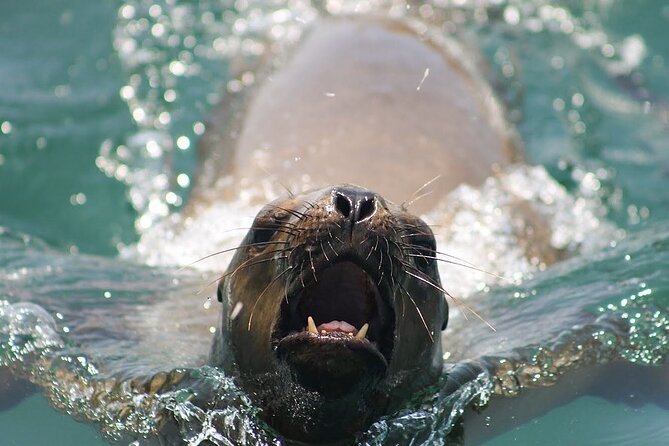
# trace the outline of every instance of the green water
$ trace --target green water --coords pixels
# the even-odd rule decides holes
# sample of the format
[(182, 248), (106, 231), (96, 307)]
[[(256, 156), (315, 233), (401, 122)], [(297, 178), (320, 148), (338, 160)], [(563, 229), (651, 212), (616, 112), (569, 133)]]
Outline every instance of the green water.
[[(110, 290), (116, 300), (133, 306), (159, 291), (146, 288), (147, 277), (170, 288), (162, 272), (116, 261), (117, 250), (140, 239), (141, 216), (156, 217), (164, 208), (174, 212), (188, 195), (189, 187), (178, 175), (194, 176), (198, 131), (226, 83), (228, 58), (204, 50), (216, 46), (216, 37), (233, 35), (235, 20), (252, 16), (250, 8), (223, 1), (94, 2), (83, 0), (4, 0), (0, 22), (0, 228), (0, 301), (37, 301), (53, 315), (64, 314), (61, 326), (82, 324), (78, 315), (105, 315), (104, 292)], [(625, 235), (586, 257), (578, 256), (537, 275), (517, 287), (499, 287), (472, 302), (512, 338), (508, 350), (525, 345), (517, 340), (528, 334), (527, 342), (541, 344), (545, 339), (529, 334), (536, 324), (566, 329), (585, 320), (583, 314), (639, 319), (629, 345), (620, 348), (625, 359), (644, 366), (667, 362), (669, 288), (669, 8), (663, 0), (630, 2), (618, 1), (557, 2), (511, 1), (457, 2), (450, 10), (458, 33), (482, 48), (489, 60), (491, 78), (509, 105), (531, 163), (541, 165), (574, 196), (585, 196), (606, 211), (605, 221), (615, 224)], [(489, 444), (667, 444), (668, 381), (657, 381), (659, 399), (640, 402), (590, 396), (579, 396), (493, 438)], [(102, 444), (97, 431), (49, 408), (44, 399), (36, 395), (0, 415), (1, 444)], [(157, 352), (133, 351), (133, 344), (87, 337), (83, 328), (78, 335), (87, 355), (98, 356), (124, 370), (166, 369)], [(451, 429), (435, 412), (417, 421), (393, 418), (364, 437), (372, 444), (392, 444), (392, 438), (428, 438), (426, 430)], [(459, 356), (506, 354), (484, 327), (455, 324), (463, 329)], [(136, 150), (148, 136), (161, 140), (162, 153), (154, 158)], [(169, 71), (170, 61), (182, 59), (199, 68), (186, 76)], [(181, 39), (169, 44), (152, 25), (164, 22)], [(253, 417), (244, 425), (244, 411), (238, 425), (270, 442)], [(191, 141), (186, 149), (176, 148), (179, 136)], [(133, 86), (134, 97), (124, 94), (123, 86)], [(124, 158), (118, 149), (122, 145), (132, 153)], [(161, 173), (165, 178), (158, 185), (150, 181)], [(153, 118), (139, 120), (138, 108)], [(199, 341), (198, 348), (206, 351), (208, 340)], [(103, 332), (114, 334), (112, 320)], [(452, 403), (434, 406), (444, 412)], [(86, 408), (72, 409), (74, 414), (86, 413)], [(266, 8), (281, 10), (281, 2)]]
[(102, 440), (101, 435), (90, 426), (78, 423), (67, 415), (58, 412), (47, 405), (43, 398), (36, 396), (32, 396), (24, 401), (17, 407), (0, 416), (0, 429), (3, 434), (2, 444), (7, 446), (42, 445), (64, 446), (77, 445), (103, 445), (108, 444)]

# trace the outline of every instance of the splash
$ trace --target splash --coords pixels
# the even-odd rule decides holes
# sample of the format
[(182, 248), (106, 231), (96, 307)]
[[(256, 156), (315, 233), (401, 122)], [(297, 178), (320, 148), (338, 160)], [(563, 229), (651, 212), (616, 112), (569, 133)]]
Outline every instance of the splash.
[[(289, 49), (318, 17), (357, 14), (375, 14), (432, 24), (466, 41), (472, 41), (470, 29), (489, 25), (506, 26), (519, 32), (566, 36), (574, 46), (591, 53), (611, 75), (629, 74), (643, 63), (647, 51), (642, 38), (635, 34), (616, 40), (607, 35), (596, 14), (585, 14), (579, 8), (553, 4), (540, 0), (522, 2), (514, 0), (436, 1), (417, 4), (411, 1), (391, 0), (357, 1), (348, 0), (272, 2), (252, 1), (227, 2), (214, 0), (193, 3), (170, 0), (143, 2), (125, 1), (118, 9), (118, 22), (114, 35), (114, 46), (128, 80), (119, 92), (137, 129), (123, 141), (104, 140), (96, 163), (105, 174), (127, 184), (130, 202), (139, 214), (136, 223), (138, 233), (143, 234), (182, 206), (193, 183), (192, 175), (197, 141), (206, 131), (205, 116), (225, 95), (237, 93), (253, 85), (258, 80), (255, 70), (270, 53), (279, 63)], [(508, 88), (522, 68), (503, 47), (492, 57), (493, 69), (510, 84), (502, 87), (501, 95), (506, 97)], [(587, 122), (572, 109), (569, 118), (575, 134), (587, 132)], [(550, 63), (557, 69), (565, 66), (565, 59), (556, 55)], [(609, 6), (607, 2), (596, 3), (597, 12), (605, 14)], [(582, 92), (575, 92), (577, 110)]]
[[(622, 237), (623, 233), (605, 219), (606, 211), (598, 197), (587, 194), (587, 179), (583, 194), (574, 196), (549, 176), (543, 167), (514, 166), (490, 178), (480, 188), (463, 185), (448, 195), (436, 209), (425, 216), (436, 234), (438, 250), (449, 256), (454, 256), (456, 265), (440, 261), (440, 273), (447, 290), (457, 297), (466, 297), (475, 292), (488, 289), (495, 284), (507, 284), (517, 282), (563, 257), (591, 253)], [(172, 266), (190, 265), (203, 271), (223, 272), (252, 221), (259, 208), (251, 197), (241, 197), (235, 201), (212, 204), (194, 218), (174, 216), (146, 232), (136, 246), (123, 251), (123, 256), (153, 265)], [(220, 251), (228, 251), (201, 261), (197, 260)], [(472, 266), (485, 272), (478, 271), (467, 266)], [(454, 258), (442, 256), (447, 261)]]

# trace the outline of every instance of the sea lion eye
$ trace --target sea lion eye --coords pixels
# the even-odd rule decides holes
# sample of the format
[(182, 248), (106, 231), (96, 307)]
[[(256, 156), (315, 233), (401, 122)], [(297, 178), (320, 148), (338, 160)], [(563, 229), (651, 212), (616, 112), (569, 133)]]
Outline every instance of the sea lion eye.
[(267, 219), (259, 222), (252, 228), (251, 232), (251, 244), (261, 247), (269, 243), (274, 235), (280, 227), (280, 222), (271, 219)]
[(436, 262), (436, 244), (433, 238), (425, 234), (418, 234), (410, 239), (411, 249), (411, 253), (417, 268), (421, 271), (426, 273), (431, 271)]
[(251, 237), (250, 244), (255, 246), (261, 249), (270, 242), (276, 233), (280, 231), (284, 224), (284, 221), (290, 217), (290, 214), (282, 209), (272, 209), (269, 211), (260, 213), (256, 219), (251, 229)]

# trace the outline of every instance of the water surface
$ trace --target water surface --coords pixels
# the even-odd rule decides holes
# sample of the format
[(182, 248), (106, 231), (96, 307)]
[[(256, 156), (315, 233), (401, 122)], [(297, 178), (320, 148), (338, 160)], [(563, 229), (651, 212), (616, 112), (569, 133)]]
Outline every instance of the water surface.
[[(211, 291), (197, 292), (221, 271), (225, 257), (180, 272), (175, 268), (210, 252), (212, 245), (231, 247), (242, 235), (225, 230), (247, 225), (257, 208), (243, 199), (211, 208), (208, 215), (176, 236), (171, 222), (157, 223), (181, 209), (195, 177), (196, 147), (212, 109), (226, 91), (239, 91), (256, 81), (250, 74), (231, 72), (231, 60), (241, 56), (250, 64), (263, 55), (267, 41), (289, 46), (318, 15), (379, 11), (396, 16), (417, 16), (485, 53), (489, 78), (506, 102), (524, 142), (530, 166), (513, 167), (478, 188), (460, 188), (426, 219), (437, 226), (448, 217), (453, 224), (438, 234), (440, 248), (513, 280), (509, 282), (473, 272), (442, 268), (442, 280), (497, 329), (494, 333), (485, 324), (456, 310), (445, 338), (447, 367), (456, 367), (468, 361), (514, 362), (508, 382), (483, 375), (454, 393), (433, 392), (405, 410), (377, 422), (359, 441), (366, 444), (440, 444), (468, 403), (486, 401), (494, 390), (514, 398), (494, 398), (490, 406), (510, 404), (511, 421), (490, 408), (479, 433), (490, 444), (662, 444), (667, 437), (668, 381), (661, 379), (669, 348), (669, 146), (668, 7), (661, 1), (622, 2), (456, 1), (420, 5), (401, 2), (298, 2), (130, 1), (101, 4), (81, 0), (5, 1), (0, 29), (0, 226), (0, 362), (53, 389), (0, 414), (0, 428), (12, 444), (37, 444), (34, 423), (64, 444), (148, 443), (153, 439), (151, 414), (167, 410), (180, 420), (181, 436), (191, 445), (208, 439), (217, 444), (271, 444), (277, 440), (259, 421), (254, 407), (228, 377), (204, 366), (217, 306), (206, 299)], [(63, 383), (40, 367), (42, 359), (56, 357), (85, 389), (109, 377), (124, 379), (180, 368), (199, 384), (216, 389), (221, 400), (203, 408), (184, 403), (178, 390), (123, 403), (131, 412), (89, 404), (85, 394), (58, 387)], [(556, 363), (568, 345), (591, 353), (574, 359), (584, 371), (594, 364), (624, 363), (633, 367), (617, 381), (609, 374), (593, 395), (575, 395), (527, 420), (520, 417), (529, 391), (519, 389), (570, 379)], [(519, 253), (514, 233), (524, 229), (513, 202), (526, 202), (551, 232), (546, 244), (564, 253), (565, 261), (548, 267)], [(626, 392), (626, 382), (643, 380), (646, 367), (658, 370), (655, 395)], [(225, 419), (227, 428), (216, 432), (210, 424)], [(547, 394), (531, 393), (533, 402), (553, 398)], [(89, 420), (89, 425), (71, 423), (72, 418)]]

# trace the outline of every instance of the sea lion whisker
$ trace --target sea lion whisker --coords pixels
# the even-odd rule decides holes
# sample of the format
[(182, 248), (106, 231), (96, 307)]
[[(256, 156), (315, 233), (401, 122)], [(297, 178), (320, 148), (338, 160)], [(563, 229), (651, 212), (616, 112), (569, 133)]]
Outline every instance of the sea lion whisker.
[[(467, 264), (475, 268), (477, 268), (477, 267), (474, 263), (470, 262), (465, 259), (440, 251), (434, 250), (435, 254), (443, 255), (443, 256), (452, 258), (459, 261)], [(418, 249), (422, 249), (423, 247), (419, 245), (403, 242), (398, 242), (401, 243), (403, 247), (408, 248)], [(509, 279), (504, 278), (508, 281)]]
[(390, 275), (391, 283), (393, 286), (394, 288), (395, 284), (393, 266), (393, 257), (391, 257), (390, 250), (388, 250), (389, 264), (390, 271)]
[[(269, 204), (268, 206), (273, 207), (271, 208), (276, 209), (289, 214), (295, 217), (299, 220), (303, 220), (306, 216), (305, 215), (293, 210), (287, 209), (277, 205)], [(282, 222), (282, 224), (284, 223), (286, 222)]]
[(408, 291), (401, 285), (400, 284), (401, 289), (405, 292), (407, 296), (411, 301), (415, 308), (428, 335), (432, 343), (433, 342), (434, 344), (434, 339), (432, 334), (429, 329), (421, 311), (420, 310), (415, 301)]
[(249, 317), (249, 321), (247, 326), (247, 330), (250, 331), (255, 310), (258, 303), (260, 299), (269, 288), (281, 277), (287, 272), (293, 268), (289, 266), (271, 280), (256, 299)]
[[(364, 260), (367, 261), (373, 252), (375, 251), (376, 247), (374, 247), (370, 249), (367, 255)], [(377, 245), (378, 243), (378, 234), (377, 237)]]
[(287, 185), (280, 181), (277, 181), (280, 186), (285, 189), (288, 195), (291, 199), (295, 197), (295, 195), (292, 191)]
[(304, 220), (307, 216), (307, 214), (291, 209), (287, 209), (277, 205), (271, 205), (275, 208), (290, 214), (294, 216), (300, 220)]
[(311, 267), (312, 272), (315, 282), (319, 282), (318, 281), (316, 274), (316, 270), (314, 265), (312, 253), (311, 249), (307, 249), (308, 254), (309, 256)]
[(381, 273), (377, 282), (377, 286), (380, 287), (383, 280), (384, 275), (384, 271), (381, 271)]
[(231, 248), (215, 252), (198, 259), (186, 265), (179, 268), (176, 272), (180, 272), (187, 268), (192, 266), (197, 263), (215, 256), (229, 252), (238, 250), (242, 248), (246, 248), (250, 247), (277, 244), (285, 244), (289, 242), (285, 241), (268, 241), (266, 242), (261, 242), (246, 244), (242, 244), (234, 248)]
[(324, 248), (322, 240), (320, 240), (320, 244), (322, 252), (327, 262), (329, 263), (330, 261), (329, 257), (328, 257), (326, 252)]
[(429, 191), (427, 191), (419, 195), (412, 200), (405, 204), (405, 209), (410, 206), (417, 201), (433, 193), (435, 191), (431, 190)]
[[(449, 297), (457, 304), (459, 299), (454, 296), (443, 288), (424, 277), (420, 276), (409, 271), (405, 267), (404, 272), (413, 277), (429, 285), (435, 289), (440, 291)], [(465, 308), (482, 322), (488, 326), (493, 331), (497, 331), (493, 326), (473, 309), (468, 305), (461, 303)], [(403, 263), (402, 264), (406, 267), (413, 269), (418, 272), (413, 266)]]
[(287, 305), (288, 303), (288, 288), (290, 281), (290, 274), (286, 276), (284, 284), (284, 299)]
[[(395, 278), (391, 273), (390, 279), (393, 284), (393, 291), (397, 290), (402, 288), (402, 286)], [(400, 298), (400, 302), (402, 302), (402, 318), (404, 318), (405, 310), (404, 300), (404, 296), (400, 292), (399, 294)]]
[[(222, 275), (211, 281), (197, 291), (196, 295), (200, 294), (206, 289), (210, 286), (229, 276), (232, 277), (235, 273), (244, 268), (272, 261), (289, 258), (287, 256), (282, 256), (278, 257), (273, 257), (265, 259), (259, 260), (256, 257), (248, 259), (232, 271), (226, 273)], [(286, 252), (289, 250), (283, 249), (266, 252), (262, 254), (263, 256), (282, 252)], [(249, 262), (255, 259), (255, 262), (249, 263)]]
[(300, 265), (299, 270), (298, 276), (301, 283), (303, 289), (306, 288), (303, 278), (303, 274), (302, 274), (304, 262), (303, 260)]
[(510, 281), (510, 279), (504, 277), (494, 273), (472, 266), (445, 259), (440, 258), (438, 257), (419, 254), (407, 254), (407, 257), (422, 258), (432, 259), (438, 261), (445, 263), (463, 267), (468, 268), (472, 270), (484, 273), (503, 280)]
[[(281, 227), (277, 224), (276, 226), (272, 227), (257, 227), (252, 226), (248, 227), (241, 227), (231, 228), (224, 231), (221, 231), (221, 233), (226, 233), (239, 230), (243, 230), (262, 229), (273, 229)], [(283, 221), (279, 224), (282, 226), (286, 225), (291, 227), (291, 229), (296, 229), (303, 230), (299, 226), (294, 223), (285, 221)]]
[(425, 183), (416, 190), (407, 201), (401, 203), (400, 208), (405, 209), (419, 199), (425, 196), (425, 194), (417, 197), (417, 195), (421, 193), (424, 189), (440, 178), (442, 174), (439, 174), (433, 178)]
[(445, 225), (435, 224), (429, 224), (425, 223), (421, 225), (412, 224), (408, 223), (402, 223), (402, 229), (406, 230), (409, 229), (424, 230), (426, 226), (427, 227), (432, 229), (435, 228), (440, 228), (445, 227)]
[(456, 260), (463, 262), (472, 266), (476, 266), (474, 263), (470, 262), (465, 259), (440, 251), (435, 251), (436, 254), (438, 254), (455, 259)]
[[(412, 233), (406, 233), (400, 236), (400, 238), (406, 238), (418, 236), (422, 236), (426, 235), (425, 232), (414, 232)], [(435, 234), (433, 235), (437, 235), (439, 234)]]
[[(405, 269), (404, 270), (405, 273), (418, 279), (428, 284), (450, 297), (457, 306), (461, 308), (465, 308), (464, 303), (460, 302), (460, 300), (453, 297), (446, 290), (441, 288), (424, 278), (416, 276), (416, 275), (411, 273)], [(463, 316), (467, 320), (469, 319), (464, 311), (462, 311)], [(405, 267), (412, 267), (402, 262), (401, 262)]]
[(395, 225), (391, 225), (390, 227), (394, 234), (397, 239), (399, 236), (396, 228)]
[(338, 258), (339, 255), (335, 249), (334, 248), (331, 242), (329, 241), (331, 240), (327, 240), (327, 242), (332, 251), (334, 252), (335, 256), (337, 256)]

